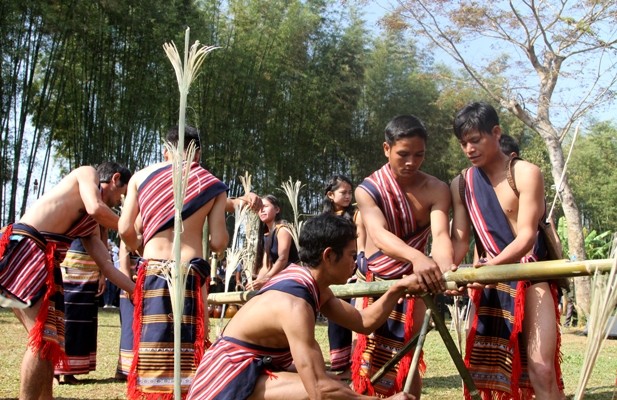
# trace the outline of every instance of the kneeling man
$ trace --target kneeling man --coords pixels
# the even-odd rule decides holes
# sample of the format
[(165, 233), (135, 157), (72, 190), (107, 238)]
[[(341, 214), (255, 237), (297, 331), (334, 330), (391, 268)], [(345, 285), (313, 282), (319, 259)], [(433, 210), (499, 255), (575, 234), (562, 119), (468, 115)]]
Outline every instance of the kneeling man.
[[(329, 286), (333, 284), (344, 284), (353, 271), (356, 254), (356, 228), (352, 221), (330, 214), (324, 214), (309, 220), (305, 223), (299, 238), (301, 265), (292, 264), (266, 284), (257, 295), (244, 305), (226, 327), (222, 335), (203, 356), (187, 399), (300, 399), (311, 398), (334, 399), (359, 399), (374, 398), (355, 393), (343, 383), (327, 375), (322, 352), (315, 338), (316, 315), (319, 311), (330, 320), (348, 329), (368, 334), (385, 322), (397, 301), (406, 294), (421, 291), (415, 274), (401, 279), (372, 305), (360, 311), (334, 296)], [(399, 393), (392, 399), (414, 399), (411, 395)]]

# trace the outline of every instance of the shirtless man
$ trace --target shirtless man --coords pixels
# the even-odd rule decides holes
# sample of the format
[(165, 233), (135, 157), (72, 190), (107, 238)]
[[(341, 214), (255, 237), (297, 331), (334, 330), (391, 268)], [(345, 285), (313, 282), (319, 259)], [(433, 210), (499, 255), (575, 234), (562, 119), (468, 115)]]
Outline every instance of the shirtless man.
[(99, 225), (116, 230), (118, 217), (110, 208), (120, 205), (122, 195), (126, 194), (126, 186), (131, 172), (115, 163), (103, 163), (96, 169), (90, 166), (79, 167), (62, 179), (60, 183), (40, 198), (24, 215), (19, 221), (4, 228), (0, 243), (0, 262), (4, 264), (0, 274), (0, 294), (14, 305), (21, 304), (14, 312), (28, 332), (29, 342), (21, 365), (20, 399), (52, 400), (53, 366), (64, 357), (64, 308), (61, 275), (59, 265), (73, 239), (80, 238), (89, 254), (109, 279), (124, 290), (132, 292), (134, 284), (114, 268), (105, 244), (101, 241)]
[[(365, 249), (368, 266), (357, 268), (358, 279), (369, 281), (380, 279), (396, 279), (412, 274), (416, 277), (423, 290), (436, 294), (445, 290), (441, 272), (452, 268), (453, 253), (449, 235), (449, 210), (451, 202), (447, 184), (420, 170), (426, 151), (427, 131), (419, 119), (410, 115), (401, 115), (392, 119), (386, 127), (383, 148), (388, 163), (364, 180), (354, 192), (367, 234)], [(359, 392), (374, 391), (382, 395), (389, 395), (400, 390), (408, 375), (409, 363), (404, 359), (381, 380), (372, 385), (369, 378), (384, 365), (403, 345), (410, 340), (421, 325), (425, 312), (424, 302), (409, 299), (393, 308), (389, 321), (370, 335), (359, 335), (352, 359), (352, 374), (355, 390)], [(420, 399), (421, 381), (418, 369), (413, 379), (413, 394)], [(432, 235), (432, 260), (424, 253), (429, 236)], [(364, 307), (370, 302), (368, 298), (357, 300), (357, 306)], [(413, 329), (408, 328), (413, 320)], [(412, 354), (404, 356), (410, 358)]]
[[(136, 309), (141, 311), (141, 329), (134, 332), (145, 345), (133, 349), (132, 367), (128, 377), (128, 398), (141, 398), (144, 393), (173, 393), (173, 334), (172, 321), (166, 317), (172, 311), (165, 276), (169, 261), (174, 260), (173, 248), (174, 234), (174, 201), (172, 181), (172, 155), (166, 149), (164, 153), (165, 161), (137, 171), (130, 181), (119, 224), (119, 233), (128, 250), (133, 251), (143, 248), (142, 259), (137, 266), (137, 287), (134, 302)], [(225, 251), (229, 238), (225, 223), (225, 211), (227, 204), (227, 186), (198, 164), (200, 157), (200, 143), (198, 130), (192, 127), (185, 127), (185, 152), (193, 143), (197, 149), (192, 160), (187, 164), (190, 169), (182, 215), (181, 262), (189, 265), (184, 315), (183, 329), (187, 334), (183, 336), (183, 363), (182, 378), (184, 383), (182, 390), (186, 391), (194, 373), (194, 365), (198, 364), (205, 349), (208, 336), (208, 313), (206, 305), (210, 267), (204, 259), (203, 248), (203, 228), (207, 218), (212, 251), (219, 253)], [(166, 138), (167, 142), (177, 146), (179, 137), (178, 128), (171, 128)]]
[[(307, 221), (303, 226), (299, 240), (301, 265), (292, 264), (268, 281), (255, 297), (248, 301), (229, 322), (223, 334), (206, 353), (199, 366), (187, 399), (232, 400), (257, 399), (362, 399), (375, 398), (356, 393), (343, 383), (326, 374), (322, 353), (314, 334), (317, 312), (321, 313), (338, 324), (352, 330), (367, 333), (384, 322), (393, 306), (407, 293), (419, 292), (418, 279), (413, 275), (405, 278), (395, 284), (373, 304), (360, 312), (346, 302), (334, 296), (329, 286), (346, 282), (355, 265), (356, 247), (356, 228), (352, 221), (330, 214), (323, 214)], [(391, 398), (400, 399), (413, 399), (411, 395), (400, 393)], [(293, 360), (295, 370), (288, 370)]]
[[(452, 181), (451, 190), (454, 206), (454, 216), (452, 235), (456, 261), (461, 261), (467, 252), (472, 224), (476, 235), (476, 245), (480, 259), (477, 266), (538, 261), (546, 258), (546, 248), (543, 242), (537, 240), (539, 223), (545, 212), (544, 183), (540, 168), (523, 160), (511, 161), (511, 156), (500, 149), (501, 128), (496, 110), (486, 102), (469, 103), (457, 113), (454, 122), (454, 131), (463, 151), (473, 166), (464, 172), (464, 178), (460, 175)], [(550, 400), (563, 398), (561, 376), (558, 358), (558, 328), (556, 318), (556, 288), (554, 284), (515, 281), (499, 283), (495, 288), (474, 288), (470, 296), (476, 312), (467, 341), (465, 360), (477, 387), (486, 397), (519, 396), (524, 399), (533, 398)], [(520, 357), (526, 351), (527, 366)], [(513, 189), (513, 182), (518, 191), (518, 195)], [(509, 183), (508, 175), (514, 179)]]

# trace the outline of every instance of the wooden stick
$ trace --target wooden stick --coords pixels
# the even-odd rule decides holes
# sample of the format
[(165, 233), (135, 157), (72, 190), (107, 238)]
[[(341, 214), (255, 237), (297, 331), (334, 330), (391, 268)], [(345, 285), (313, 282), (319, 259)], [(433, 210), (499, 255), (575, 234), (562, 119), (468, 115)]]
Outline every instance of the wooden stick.
[[(419, 334), (416, 334), (389, 360), (372, 376), (370, 380), (373, 385), (380, 379), (410, 351), (416, 346), (419, 338)], [(429, 324), (428, 330), (430, 331), (432, 328)]]
[[(573, 277), (591, 275), (597, 270), (602, 273), (609, 273), (612, 263), (612, 259), (603, 259), (599, 260), (573, 261), (562, 260), (548, 261), (520, 264), (507, 264), (496, 266), (487, 266), (479, 268), (461, 268), (453, 272), (446, 272), (443, 277), (449, 290), (454, 290), (459, 286), (474, 282), (485, 283), (494, 283), (502, 281), (521, 280), (546, 280), (567, 277)], [(390, 281), (360, 282), (354, 284), (336, 285), (330, 286), (335, 296), (342, 298), (349, 298), (369, 296), (379, 296), (386, 292), (391, 286), (395, 284), (397, 280), (388, 280)], [(245, 292), (209, 293), (208, 300), (210, 304), (242, 303), (247, 301), (258, 292)]]
[(472, 399), (477, 400), (482, 400), (480, 395), (471, 376), (464, 363), (464, 361), (442, 318), (432, 297), (426, 295), (421, 297), (426, 305), (428, 310), (431, 310), (434, 323), (436, 328), (440, 334), (445, 345), (460, 375), (468, 389), (469, 392)]
[(411, 393), (411, 389), (414, 375), (418, 367), (420, 357), (422, 350), (427, 334), (429, 330), (429, 325), (431, 318), (431, 310), (427, 307), (425, 314), (422, 326), (419, 335), (417, 343), (412, 360), (408, 373), (404, 387), (404, 393)]

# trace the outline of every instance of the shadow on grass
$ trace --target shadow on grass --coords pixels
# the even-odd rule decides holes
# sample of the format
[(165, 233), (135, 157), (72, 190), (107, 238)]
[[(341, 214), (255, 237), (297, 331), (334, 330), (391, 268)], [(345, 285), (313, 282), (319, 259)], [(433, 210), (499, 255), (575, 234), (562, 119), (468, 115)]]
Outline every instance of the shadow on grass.
[[(427, 377), (423, 379), (423, 390), (430, 389), (461, 389), (461, 379), (459, 375), (448, 375), (450, 376), (432, 377)], [(585, 400), (613, 400), (617, 394), (617, 388), (614, 386), (601, 386), (585, 390)], [(575, 399), (573, 395), (567, 396), (567, 400), (571, 400)]]
[[(600, 387), (595, 387), (591, 389), (586, 390), (584, 396), (585, 400), (611, 400), (617, 397), (613, 397), (617, 395), (617, 388), (614, 386), (604, 386)], [(571, 395), (567, 396), (567, 400), (571, 400), (575, 398)]]
[(63, 386), (77, 386), (95, 384), (115, 384), (119, 383), (126, 382), (126, 380), (123, 380), (117, 379), (113, 377), (109, 377), (109, 378), (100, 379), (92, 378), (81, 378), (75, 383), (70, 384), (62, 383), (60, 384)]
[(423, 384), (423, 387), (430, 388), (454, 389), (461, 388), (461, 379), (459, 375), (453, 375), (434, 377), (426, 377), (422, 380)]

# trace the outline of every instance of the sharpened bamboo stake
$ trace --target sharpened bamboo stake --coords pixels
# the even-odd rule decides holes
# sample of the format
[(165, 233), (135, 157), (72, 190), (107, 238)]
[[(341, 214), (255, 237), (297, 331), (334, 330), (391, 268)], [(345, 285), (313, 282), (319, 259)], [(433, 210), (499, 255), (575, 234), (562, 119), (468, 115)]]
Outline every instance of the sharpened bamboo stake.
[[(475, 282), (488, 284), (502, 281), (521, 280), (546, 280), (567, 277), (573, 277), (593, 275), (596, 270), (600, 273), (608, 273), (612, 265), (612, 259), (602, 259), (600, 260), (570, 261), (564, 260), (545, 261), (521, 264), (507, 264), (496, 266), (487, 266), (479, 268), (461, 268), (452, 272), (446, 272), (443, 276), (448, 290), (453, 290), (462, 285)], [(397, 280), (362, 282), (351, 284), (329, 286), (337, 298), (351, 298), (367, 296), (378, 296), (386, 292)], [(208, 301), (212, 304), (241, 303), (246, 302), (258, 292), (255, 291), (241, 292), (213, 293), (209, 294)]]

